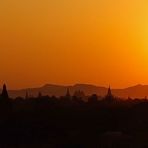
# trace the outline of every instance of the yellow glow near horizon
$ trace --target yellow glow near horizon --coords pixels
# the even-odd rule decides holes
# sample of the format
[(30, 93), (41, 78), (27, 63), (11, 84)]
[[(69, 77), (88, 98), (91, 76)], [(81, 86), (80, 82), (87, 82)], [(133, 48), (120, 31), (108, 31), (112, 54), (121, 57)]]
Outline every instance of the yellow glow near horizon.
[(139, 83), (148, 84), (148, 31), (148, 2), (145, 0), (98, 0), (37, 0), (12, 0), (2, 0), (0, 4), (0, 66), (1, 70), (0, 75), (0, 82), (7, 82), (10, 88), (31, 87), (41, 85), (45, 83), (67, 84), (82, 83), (88, 83), (105, 86), (109, 84), (115, 87), (125, 87)]

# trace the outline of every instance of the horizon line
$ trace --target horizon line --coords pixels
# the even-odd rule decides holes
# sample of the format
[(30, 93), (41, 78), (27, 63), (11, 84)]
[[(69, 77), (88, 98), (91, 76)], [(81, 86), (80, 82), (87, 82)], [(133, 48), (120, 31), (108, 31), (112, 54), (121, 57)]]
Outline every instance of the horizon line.
[[(42, 85), (38, 86), (40, 85), (37, 86), (25, 87), (20, 88), (22, 87), (18, 88), (10, 88), (9, 90), (9, 84), (8, 83), (4, 83), (2, 84), (6, 84), (9, 91), (18, 90), (31, 89), (44, 87), (48, 85), (59, 86), (68, 87), (72, 87), (78, 85), (89, 85), (98, 87), (102, 87), (107, 88), (111, 87), (111, 89), (124, 89), (137, 86), (148, 86), (148, 84), (139, 84), (141, 83), (133, 85), (132, 85), (125, 87), (112, 87), (112, 85), (107, 85), (109, 86), (105, 85), (107, 86), (102, 85), (98, 85), (90, 83), (78, 83), (68, 84), (64, 84), (50, 83), (46, 83)], [(3, 88), (1, 87), (0, 87), (1, 90)]]

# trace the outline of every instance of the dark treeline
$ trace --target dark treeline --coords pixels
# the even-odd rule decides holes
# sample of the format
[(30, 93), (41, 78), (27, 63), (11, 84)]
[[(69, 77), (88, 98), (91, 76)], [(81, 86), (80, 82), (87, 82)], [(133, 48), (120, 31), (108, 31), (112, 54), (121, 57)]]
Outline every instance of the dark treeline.
[(113, 96), (110, 88), (109, 88), (106, 96), (101, 99), (96, 95), (89, 96), (87, 101), (84, 101), (82, 97), (84, 92), (79, 91), (75, 93), (72, 97), (68, 89), (65, 96), (59, 97), (54, 97), (44, 96), (39, 92), (38, 97), (30, 97), (27, 92), (25, 98), (18, 97), (15, 99), (10, 99), (8, 95), (6, 85), (4, 85), (2, 93), (0, 97), (0, 147), (5, 148), (144, 148), (148, 147), (148, 101), (146, 98), (141, 100), (139, 99), (134, 99), (122, 100)]

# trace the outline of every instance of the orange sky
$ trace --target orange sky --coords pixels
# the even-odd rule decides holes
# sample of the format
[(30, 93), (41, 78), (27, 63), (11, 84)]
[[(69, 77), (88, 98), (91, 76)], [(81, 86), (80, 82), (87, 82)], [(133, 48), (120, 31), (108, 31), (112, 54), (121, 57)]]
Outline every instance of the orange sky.
[(106, 86), (110, 85), (113, 87), (124, 87), (137, 84), (137, 83), (148, 84), (148, 4), (148, 0), (12, 0), (1, 0), (0, 3), (0, 77), (0, 83), (6, 82), (10, 88), (34, 87), (47, 83), (62, 84), (87, 83)]

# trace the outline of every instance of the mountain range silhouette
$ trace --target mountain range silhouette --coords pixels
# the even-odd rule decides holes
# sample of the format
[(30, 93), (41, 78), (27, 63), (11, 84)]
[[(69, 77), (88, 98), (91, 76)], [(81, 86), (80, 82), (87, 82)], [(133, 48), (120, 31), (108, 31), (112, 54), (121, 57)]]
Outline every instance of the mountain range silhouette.
[[(36, 97), (40, 91), (43, 95), (56, 96), (62, 96), (66, 94), (67, 88), (70, 90), (70, 94), (73, 95), (75, 91), (76, 91), (80, 90), (84, 92), (86, 96), (94, 94), (97, 94), (98, 96), (102, 96), (106, 95), (108, 88), (104, 87), (87, 84), (76, 84), (72, 86), (55, 85), (51, 84), (47, 84), (41, 87), (32, 88), (28, 88), (16, 90), (8, 90), (9, 94), (10, 97), (15, 98), (20, 96), (21, 97), (25, 97), (27, 91), (31, 96), (32, 96)], [(141, 85), (139, 84), (134, 86), (122, 89), (112, 89), (112, 93), (116, 96), (118, 97), (125, 98), (125, 99), (129, 97), (132, 98), (146, 98), (144, 97), (148, 96), (148, 85)]]

